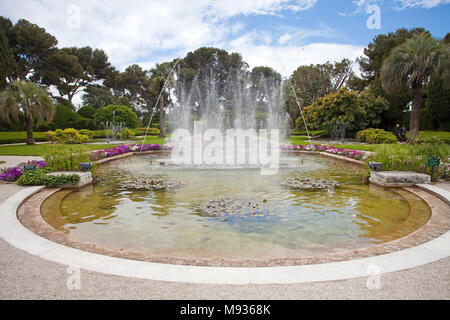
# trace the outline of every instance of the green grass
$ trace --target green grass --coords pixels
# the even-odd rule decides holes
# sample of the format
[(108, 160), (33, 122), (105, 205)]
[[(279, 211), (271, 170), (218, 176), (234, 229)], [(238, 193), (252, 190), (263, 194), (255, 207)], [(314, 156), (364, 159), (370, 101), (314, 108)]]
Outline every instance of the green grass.
[[(170, 142), (170, 137), (162, 138), (161, 138), (158, 136), (147, 136), (144, 143), (149, 144), (158, 144), (162, 145), (166, 143)], [(136, 143), (143, 143), (144, 138), (135, 138), (133, 142)]]
[[(328, 131), (326, 130), (310, 130), (309, 132), (310, 136), (314, 137), (323, 136), (328, 134)], [(299, 130), (293, 129), (295, 130), (291, 130), (291, 134), (295, 136), (306, 136), (307, 134), (306, 130)]]
[(50, 153), (55, 152), (53, 153), (65, 152), (72, 153), (110, 148), (117, 146), (117, 145), (108, 144), (94, 145), (69, 145), (47, 144), (38, 144), (36, 145), (26, 145), (4, 146), (0, 146), (0, 155), (30, 156), (43, 156)]
[[(419, 138), (428, 139), (434, 137), (436, 137), (444, 142), (448, 144), (450, 144), (450, 132), (444, 131), (420, 131), (419, 134)], [(409, 133), (408, 132), (407, 137), (409, 137)]]
[[(26, 131), (18, 132), (8, 132), (0, 131), (0, 144), (26, 143)], [(46, 141), (44, 135), (46, 134), (43, 132), (34, 132), (33, 134), (36, 142), (41, 142)], [(94, 130), (94, 139), (99, 139), (106, 138), (106, 134), (105, 130)], [(138, 129), (130, 129), (135, 136), (144, 135), (147, 130), (140, 128)], [(111, 130), (107, 135), (111, 136)]]

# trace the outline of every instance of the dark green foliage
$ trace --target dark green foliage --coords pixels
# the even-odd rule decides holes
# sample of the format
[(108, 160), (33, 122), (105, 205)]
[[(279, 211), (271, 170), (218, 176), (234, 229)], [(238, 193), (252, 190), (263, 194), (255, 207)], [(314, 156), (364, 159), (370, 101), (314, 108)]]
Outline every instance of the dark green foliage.
[(89, 105), (88, 105), (80, 108), (77, 112), (79, 115), (85, 118), (93, 119), (96, 111), (94, 107)]
[(389, 103), (389, 108), (382, 113), (381, 118), (381, 126), (385, 129), (390, 129), (403, 118), (403, 111), (408, 110), (408, 104), (411, 100), (411, 96), (407, 88), (394, 95), (389, 95), (385, 93), (381, 86), (381, 69), (383, 62), (390, 54), (392, 50), (399, 45), (403, 44), (408, 39), (415, 35), (425, 32), (429, 33), (424, 28), (416, 28), (409, 30), (402, 28), (390, 33), (378, 35), (364, 50), (364, 56), (358, 59), (359, 64), (362, 74), (362, 79), (353, 80), (352, 82), (360, 88), (360, 90), (369, 87), (378, 95), (380, 95), (387, 99)]
[(102, 123), (111, 122), (114, 120), (117, 123), (123, 122), (128, 128), (136, 128), (138, 125), (138, 119), (135, 113), (131, 109), (130, 107), (125, 106), (113, 105), (109, 105), (98, 110), (95, 115), (94, 120), (97, 125), (101, 127)]
[(22, 176), (18, 179), (17, 184), (21, 186), (39, 186), (44, 185), (48, 187), (57, 187), (66, 184), (75, 184), (80, 181), (80, 177), (76, 174), (66, 175), (47, 175), (52, 170), (45, 168), (41, 168), (34, 171), (28, 171), (24, 172)]
[(4, 33), (0, 29), (0, 90), (3, 90), (6, 86), (6, 79), (12, 75), (16, 68), (16, 65), (13, 53), (9, 45), (8, 39)]
[(56, 50), (56, 46), (58, 42), (56, 38), (50, 34), (43, 28), (31, 23), (24, 19), (20, 19), (14, 26), (13, 30), (15, 42), (13, 48), (14, 53), (18, 67), (17, 76), (20, 79), (24, 80), (32, 71), (36, 72), (39, 68), (43, 67), (43, 63), (46, 57)]
[[(98, 85), (88, 85), (85, 89), (85, 93), (82, 98), (84, 105), (90, 105), (97, 109), (110, 105), (125, 105), (130, 106), (130, 102), (128, 98), (124, 96), (119, 96), (111, 94), (111, 89), (104, 86)], [(109, 83), (106, 81), (112, 81), (107, 79), (104, 83)], [(108, 84), (112, 85), (111, 83)]]
[(374, 129), (370, 128), (372, 129), (368, 129), (361, 131), (359, 131), (356, 135), (356, 139), (361, 142), (365, 142), (371, 144), (392, 144), (397, 143), (397, 139), (396, 138), (391, 132), (387, 132), (381, 129)]
[(60, 105), (56, 107), (56, 112), (53, 121), (54, 124), (57, 129), (61, 129), (72, 128), (76, 127), (75, 123), (76, 124), (82, 123), (85, 119), (75, 112), (72, 111), (69, 107), (61, 105)]
[(88, 47), (78, 48), (72, 47), (55, 50), (45, 58), (45, 64), (38, 71), (36, 75), (45, 85), (55, 85), (61, 96), (66, 97), (71, 103), (74, 96), (89, 84), (105, 78), (112, 73), (113, 69), (108, 61), (108, 57), (103, 50), (95, 49)]

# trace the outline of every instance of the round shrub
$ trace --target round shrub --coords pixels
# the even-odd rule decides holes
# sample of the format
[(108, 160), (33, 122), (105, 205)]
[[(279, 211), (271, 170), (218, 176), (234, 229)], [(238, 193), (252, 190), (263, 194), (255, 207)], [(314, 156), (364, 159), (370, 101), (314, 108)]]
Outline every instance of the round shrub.
[(78, 110), (78, 114), (84, 118), (93, 119), (95, 114), (96, 110), (93, 106), (88, 106), (90, 105), (82, 107)]
[(111, 122), (114, 120), (117, 123), (123, 122), (128, 128), (136, 128), (138, 124), (138, 116), (134, 113), (132, 109), (127, 106), (110, 105), (100, 109), (95, 113), (94, 120), (98, 127), (102, 127), (102, 123)]
[(392, 144), (397, 143), (397, 139), (396, 138), (392, 133), (384, 131), (385, 130), (379, 129), (368, 129), (360, 131), (356, 134), (356, 137), (357, 141), (361, 142), (365, 142), (371, 144)]
[(51, 141), (52, 143), (67, 144), (76, 144), (85, 143), (89, 141), (93, 136), (93, 132), (86, 130), (81, 130), (80, 133), (77, 129), (69, 128), (64, 130), (58, 129), (55, 131), (49, 131), (45, 133), (45, 137), (47, 141)]
[(86, 129), (81, 129), (80, 131), (79, 129), (79, 134), (83, 135), (88, 136), (89, 139), (93, 139), (94, 135), (94, 132), (91, 131)]

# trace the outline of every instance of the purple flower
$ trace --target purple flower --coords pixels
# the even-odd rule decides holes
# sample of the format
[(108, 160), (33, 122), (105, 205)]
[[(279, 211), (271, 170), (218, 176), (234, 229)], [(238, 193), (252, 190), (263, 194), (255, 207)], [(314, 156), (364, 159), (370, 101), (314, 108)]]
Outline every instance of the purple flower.
[(5, 181), (13, 182), (17, 180), (22, 176), (23, 172), (23, 168), (17, 167), (12, 167), (14, 168), (9, 168), (4, 170), (0, 176), (0, 180)]

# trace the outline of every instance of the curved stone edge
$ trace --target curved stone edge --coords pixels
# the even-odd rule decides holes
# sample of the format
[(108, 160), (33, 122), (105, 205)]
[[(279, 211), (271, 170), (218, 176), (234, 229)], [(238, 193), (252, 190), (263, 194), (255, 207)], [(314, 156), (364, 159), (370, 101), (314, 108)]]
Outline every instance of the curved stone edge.
[(433, 185), (425, 184), (416, 184), (415, 186), (436, 196), (444, 201), (448, 204), (450, 205), (450, 192), (448, 191)]
[(28, 253), (50, 261), (95, 272), (119, 276), (160, 281), (208, 284), (230, 284), (234, 285), (255, 284), (284, 284), (305, 283), (342, 280), (354, 278), (368, 277), (372, 275), (375, 266), (381, 273), (385, 273), (403, 270), (434, 262), (443, 258), (450, 256), (450, 231), (435, 239), (415, 247), (383, 255), (360, 259), (323, 264), (280, 267), (241, 268), (235, 267), (206, 267), (163, 264), (116, 258), (83, 251), (61, 245), (41, 237), (24, 227), (17, 218), (17, 211), (20, 205), (31, 196), (44, 189), (44, 187), (30, 187), (15, 194), (0, 205), (0, 237), (13, 246)]

